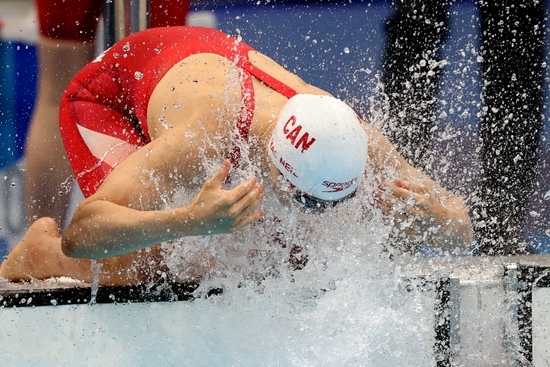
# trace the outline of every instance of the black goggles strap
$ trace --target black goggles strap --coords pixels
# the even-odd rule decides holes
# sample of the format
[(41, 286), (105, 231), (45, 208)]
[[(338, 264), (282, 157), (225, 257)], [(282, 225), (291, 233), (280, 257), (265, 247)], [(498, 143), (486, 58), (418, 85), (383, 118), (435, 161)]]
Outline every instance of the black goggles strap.
[(345, 200), (351, 197), (355, 196), (355, 191), (343, 198), (336, 200), (327, 200), (319, 199), (305, 193), (296, 190), (294, 197), (299, 203), (303, 205), (307, 208), (317, 208), (324, 209), (331, 208), (335, 206), (340, 202)]

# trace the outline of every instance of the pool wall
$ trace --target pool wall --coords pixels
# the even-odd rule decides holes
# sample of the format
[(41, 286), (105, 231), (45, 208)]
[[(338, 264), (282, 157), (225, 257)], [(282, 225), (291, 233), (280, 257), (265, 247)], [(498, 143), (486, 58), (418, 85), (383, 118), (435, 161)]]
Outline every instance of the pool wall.
[[(0, 283), (0, 349), (4, 361), (13, 361), (21, 366), (34, 365), (36, 361), (50, 361), (63, 364), (114, 365), (120, 362), (135, 361), (140, 365), (154, 361), (170, 361), (177, 365), (254, 365), (264, 353), (279, 353), (281, 365), (293, 365), (291, 355), (296, 352), (291, 345), (281, 342), (282, 335), (273, 336), (281, 324), (285, 334), (296, 338), (305, 337), (304, 326), (291, 317), (272, 315), (272, 320), (263, 308), (248, 309), (246, 296), (230, 305), (224, 303), (225, 294), (221, 288), (195, 299), (194, 286), (166, 285), (147, 291), (142, 287), (101, 288), (92, 295), (92, 287), (61, 280), (57, 282), (38, 282), (18, 288), (14, 284)], [(450, 278), (437, 279), (437, 262), (427, 261), (425, 265), (435, 273), (422, 275), (429, 281), (401, 279), (380, 282), (380, 286), (391, 288), (397, 283), (408, 288), (408, 292), (393, 295), (391, 303), (414, 303), (415, 297), (423, 296), (423, 307), (413, 322), (425, 322), (428, 334), (415, 349), (419, 353), (406, 355), (407, 366), (425, 366), (428, 353), (429, 365), (488, 366), (545, 366), (550, 359), (547, 343), (550, 333), (550, 257), (502, 258), (467, 259), (454, 270)], [(405, 331), (389, 329), (380, 342), (391, 350), (407, 349)], [(342, 329), (340, 335), (331, 336), (337, 341), (338, 337), (361, 340), (361, 336)], [(377, 344), (371, 341), (371, 345), (356, 345), (365, 349), (357, 354), (364, 357)], [(322, 350), (310, 361), (318, 363)], [(313, 303), (320, 307), (321, 297)]]

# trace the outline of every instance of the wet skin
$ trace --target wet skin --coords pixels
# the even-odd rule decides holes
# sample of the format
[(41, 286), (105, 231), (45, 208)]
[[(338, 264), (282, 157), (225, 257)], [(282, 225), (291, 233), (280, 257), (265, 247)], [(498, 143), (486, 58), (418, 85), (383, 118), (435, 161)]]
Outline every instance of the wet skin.
[[(10, 254), (0, 269), (0, 275), (13, 280), (65, 275), (86, 281), (90, 279), (90, 259), (101, 260), (104, 284), (133, 284), (154, 279), (164, 268), (159, 243), (189, 236), (231, 233), (260, 219), (264, 213), (260, 206), (264, 195), (264, 184), (253, 176), (228, 191), (221, 188), (229, 172), (230, 163), (222, 160), (229, 154), (234, 128), (240, 112), (242, 94), (240, 89), (239, 72), (233, 63), (217, 55), (199, 54), (189, 57), (174, 66), (157, 85), (149, 102), (148, 121), (152, 142), (128, 157), (115, 168), (95, 193), (80, 204), (60, 240), (52, 225), (46, 230), (38, 224), (30, 227), (26, 237)], [(410, 237), (421, 236), (434, 225), (439, 228), (435, 236), (427, 239), (434, 244), (450, 248), (468, 248), (472, 238), (471, 225), (464, 202), (407, 163), (381, 133), (363, 121), (368, 138), (368, 164), (380, 186), (374, 194), (374, 205), (398, 226), (412, 218), (411, 224), (402, 230)], [(287, 99), (259, 81), (253, 80), (256, 103), (248, 141), (248, 159), (257, 163), (260, 171), (269, 173), (266, 184), (276, 184), (278, 173), (272, 173), (266, 148), (278, 116)], [(300, 93), (328, 94), (308, 84), (267, 57), (252, 51), (250, 57), (253, 63)], [(164, 201), (183, 187), (196, 195), (190, 202), (180, 207), (164, 209)], [(207, 162), (221, 163), (217, 172), (209, 176)], [(289, 191), (278, 196), (298, 206)]]

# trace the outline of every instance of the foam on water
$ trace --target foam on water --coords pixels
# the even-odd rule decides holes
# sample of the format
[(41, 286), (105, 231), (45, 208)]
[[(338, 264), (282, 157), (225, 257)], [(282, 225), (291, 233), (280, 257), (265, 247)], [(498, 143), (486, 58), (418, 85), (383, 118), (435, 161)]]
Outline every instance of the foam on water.
[[(233, 366), (435, 366), (432, 347), (434, 342), (430, 326), (434, 321), (428, 309), (433, 302), (430, 292), (422, 292), (409, 289), (399, 282), (362, 279), (364, 273), (334, 282), (331, 290), (321, 291), (294, 285), (284, 279), (271, 278), (264, 280), (262, 292), (256, 286), (226, 287), (224, 295), (198, 299), (192, 302), (178, 302), (145, 304), (93, 305), (28, 308), (6, 311), (5, 316), (20, 327), (10, 329), (10, 335), (0, 338), (21, 341), (49, 338), (40, 344), (29, 343), (25, 354), (3, 347), (10, 344), (0, 344), (0, 352), (6, 365), (28, 365), (39, 366), (62, 365), (126, 365)], [(36, 329), (41, 330), (41, 337), (33, 335)]]

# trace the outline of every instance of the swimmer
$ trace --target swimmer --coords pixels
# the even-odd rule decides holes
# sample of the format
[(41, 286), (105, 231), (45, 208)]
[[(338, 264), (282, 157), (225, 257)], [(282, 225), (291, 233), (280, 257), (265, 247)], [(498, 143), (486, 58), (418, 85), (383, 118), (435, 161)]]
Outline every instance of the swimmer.
[[(80, 71), (67, 87), (60, 106), (60, 126), (64, 145), (77, 181), (86, 198), (77, 208), (62, 237), (52, 220), (41, 219), (30, 227), (24, 239), (7, 257), (0, 268), (0, 276), (16, 281), (66, 275), (86, 281), (91, 278), (90, 262), (94, 260), (101, 264), (100, 284), (133, 284), (153, 280), (163, 266), (160, 243), (184, 237), (230, 233), (259, 220), (265, 214), (260, 205), (265, 194), (264, 182), (272, 187), (281, 202), (307, 211), (326, 210), (354, 195), (366, 171), (381, 179), (371, 201), (408, 239), (424, 241), (444, 249), (468, 249), (472, 240), (472, 227), (464, 202), (407, 163), (381, 133), (359, 117), (349, 106), (320, 89), (308, 84), (250, 46), (216, 30), (193, 27), (172, 27), (145, 30), (130, 36), (116, 44)], [(234, 183), (229, 190), (224, 187), (231, 173), (245, 159), (258, 165), (259, 175)], [(182, 188), (195, 195), (185, 206), (166, 209), (164, 202)], [(208, 162), (219, 161), (218, 171), (212, 173)]]

